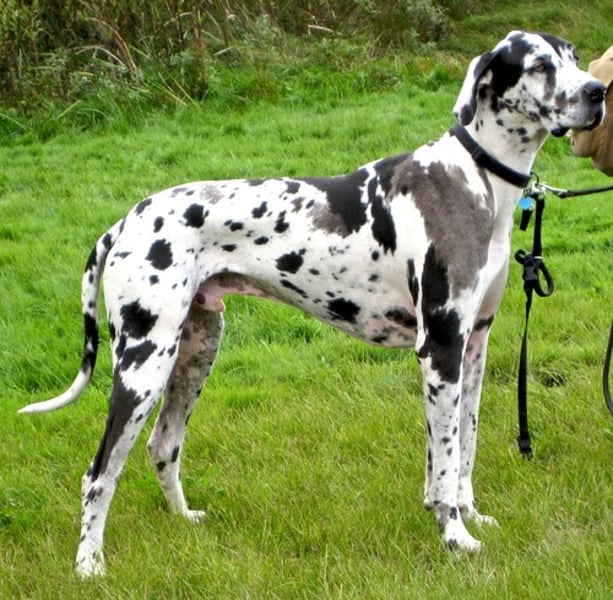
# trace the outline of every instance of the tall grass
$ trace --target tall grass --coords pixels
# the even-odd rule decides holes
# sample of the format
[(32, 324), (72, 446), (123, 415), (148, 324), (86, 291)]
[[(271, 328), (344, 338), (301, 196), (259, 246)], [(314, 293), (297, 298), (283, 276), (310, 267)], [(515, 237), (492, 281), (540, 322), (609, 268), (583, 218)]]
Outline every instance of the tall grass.
[(405, 47), (438, 39), (450, 29), (451, 20), (449, 8), (457, 10), (462, 4), (453, 0), (417, 0), (385, 1), (374, 4), (365, 0), (318, 0), (306, 3), (219, 0), (175, 1), (155, 0), (71, 0), (64, 2), (41, 0), (25, 3), (18, 0), (5, 0), (0, 7), (1, 98), (15, 103), (35, 97), (37, 106), (42, 100), (37, 94), (68, 99), (83, 92), (83, 87), (100, 79), (137, 82), (147, 88), (147, 82), (164, 83), (172, 90), (172, 78), (188, 90), (191, 97), (200, 98), (207, 92), (210, 64), (218, 57), (222, 62), (251, 61), (258, 56), (267, 59), (284, 48), (299, 53), (300, 39), (311, 36), (370, 39), (381, 49), (390, 46)]
[(233, 110), (257, 101), (310, 100), (313, 89), (303, 89), (306, 84), (320, 90), (327, 87), (323, 82), (331, 72), (344, 93), (393, 90), (398, 82), (410, 78), (418, 86), (431, 88), (462, 76), (465, 61), (492, 44), (511, 28), (549, 30), (577, 41), (580, 55), (594, 57), (610, 44), (609, 2), (598, 0), (579, 6), (576, 2), (548, 0), (525, 4), (520, 12), (510, 0), (470, 2), (451, 0), (411, 0), (375, 2), (364, 0), (319, 0), (308, 3), (218, 0), (183, 1), (73, 0), (67, 2), (6, 0), (0, 4), (0, 140), (26, 136), (45, 140), (68, 128), (96, 130), (125, 121), (145, 120), (152, 111), (167, 110), (198, 104), (217, 110), (224, 108)]

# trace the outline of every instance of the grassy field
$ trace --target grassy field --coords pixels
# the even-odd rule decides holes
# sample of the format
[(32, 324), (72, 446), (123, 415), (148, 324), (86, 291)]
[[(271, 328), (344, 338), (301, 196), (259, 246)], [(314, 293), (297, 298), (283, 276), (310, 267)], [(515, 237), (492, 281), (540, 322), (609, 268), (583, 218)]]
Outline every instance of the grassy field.
[[(63, 392), (78, 368), (82, 338), (79, 295), (80, 276), (90, 248), (100, 233), (149, 192), (192, 179), (250, 176), (335, 174), (376, 158), (408, 150), (442, 133), (452, 122), (451, 109), (461, 82), (433, 74), (430, 87), (401, 80), (380, 93), (351, 92), (331, 78), (314, 81), (305, 100), (289, 94), (276, 103), (254, 102), (239, 110), (189, 106), (170, 115), (155, 113), (133, 125), (128, 115), (105, 129), (80, 133), (61, 129), (46, 143), (29, 134), (13, 137), (0, 148), (0, 369), (3, 390), (0, 424), (0, 598), (416, 598), (604, 599), (611, 597), (613, 479), (611, 472), (613, 425), (602, 399), (600, 379), (613, 298), (612, 193), (570, 200), (547, 199), (543, 253), (558, 287), (552, 298), (535, 300), (530, 335), (530, 399), (535, 459), (523, 462), (516, 449), (515, 373), (523, 323), (523, 296), (520, 266), (512, 265), (508, 290), (493, 330), (485, 385), (475, 485), (481, 510), (497, 517), (501, 528), (480, 533), (485, 549), (478, 557), (455, 558), (443, 550), (432, 515), (422, 509), (424, 426), (419, 372), (413, 352), (381, 350), (349, 338), (293, 310), (261, 300), (237, 298), (228, 302), (227, 333), (216, 367), (189, 426), (183, 471), (189, 504), (207, 510), (207, 519), (196, 527), (168, 514), (144, 449), (151, 422), (130, 456), (109, 516), (105, 545), (109, 571), (106, 580), (81, 583), (72, 572), (79, 531), (80, 480), (102, 434), (111, 379), (105, 329), (93, 384), (77, 404), (51, 415), (17, 416), (20, 406)], [(575, 188), (610, 183), (585, 160), (573, 159), (566, 140), (549, 140), (534, 167), (552, 185)], [(530, 247), (531, 233), (515, 232), (513, 248)], [(531, 29), (553, 18), (545, 14)], [(509, 28), (496, 24), (498, 38)]]

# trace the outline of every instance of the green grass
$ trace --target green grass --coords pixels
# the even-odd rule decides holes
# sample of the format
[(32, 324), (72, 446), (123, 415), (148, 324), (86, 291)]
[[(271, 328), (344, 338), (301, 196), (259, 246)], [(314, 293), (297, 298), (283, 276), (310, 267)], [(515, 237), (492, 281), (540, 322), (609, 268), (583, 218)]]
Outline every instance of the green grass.
[[(134, 126), (127, 117), (98, 132), (61, 131), (44, 144), (29, 135), (12, 137), (0, 150), (0, 370), (4, 392), (0, 412), (0, 595), (7, 598), (451, 598), (604, 599), (611, 596), (612, 423), (601, 396), (600, 377), (611, 312), (613, 259), (611, 193), (569, 200), (547, 199), (543, 253), (558, 287), (551, 299), (535, 299), (530, 335), (530, 413), (536, 454), (532, 463), (524, 462), (516, 451), (515, 374), (523, 321), (520, 265), (512, 264), (508, 291), (493, 329), (484, 393), (475, 484), (481, 509), (498, 517), (500, 529), (480, 532), (486, 548), (478, 557), (457, 559), (443, 550), (432, 515), (421, 509), (424, 435), (423, 410), (417, 363), (413, 352), (378, 349), (349, 338), (291, 309), (261, 300), (238, 298), (229, 301), (227, 334), (216, 366), (190, 424), (182, 468), (190, 505), (207, 510), (207, 519), (196, 527), (168, 514), (144, 448), (150, 424), (130, 456), (110, 513), (105, 542), (109, 571), (106, 580), (82, 583), (72, 574), (80, 519), (80, 478), (95, 451), (104, 426), (111, 368), (107, 344), (102, 344), (95, 378), (79, 403), (51, 415), (17, 416), (19, 407), (64, 391), (78, 368), (82, 338), (79, 295), (80, 276), (90, 248), (100, 233), (149, 192), (192, 179), (250, 176), (334, 174), (378, 157), (408, 150), (442, 133), (452, 122), (451, 109), (461, 80), (440, 81), (430, 91), (401, 80), (389, 91), (348, 93), (323, 73), (305, 101), (254, 102), (240, 110), (188, 107), (172, 115), (154, 114)], [(551, 139), (535, 165), (541, 177), (553, 185), (572, 188), (610, 183), (585, 160), (572, 158), (566, 140)], [(514, 232), (513, 249), (529, 247), (531, 233)]]

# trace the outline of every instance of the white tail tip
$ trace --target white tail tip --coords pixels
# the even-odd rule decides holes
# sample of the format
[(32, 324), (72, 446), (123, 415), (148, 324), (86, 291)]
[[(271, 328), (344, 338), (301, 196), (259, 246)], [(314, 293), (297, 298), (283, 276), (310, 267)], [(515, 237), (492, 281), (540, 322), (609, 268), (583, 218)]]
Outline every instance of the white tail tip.
[(20, 409), (17, 413), (41, 413), (53, 411), (62, 408), (75, 401), (83, 391), (87, 385), (90, 379), (91, 371), (87, 373), (79, 372), (73, 383), (67, 391), (60, 395), (49, 400), (30, 404)]

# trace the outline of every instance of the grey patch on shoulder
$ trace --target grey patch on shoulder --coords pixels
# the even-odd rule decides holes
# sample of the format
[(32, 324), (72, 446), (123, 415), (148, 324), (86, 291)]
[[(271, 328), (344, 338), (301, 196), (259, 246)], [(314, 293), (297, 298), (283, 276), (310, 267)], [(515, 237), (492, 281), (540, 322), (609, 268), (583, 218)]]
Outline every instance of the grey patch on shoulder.
[(312, 209), (310, 215), (314, 225), (318, 229), (340, 235), (342, 238), (348, 236), (351, 232), (342, 217), (337, 213), (331, 212), (328, 206), (321, 204), (316, 204)]
[(452, 294), (456, 295), (458, 290), (472, 288), (475, 282), (476, 274), (486, 263), (489, 245), (493, 229), (493, 192), (485, 173), (480, 173), (488, 191), (484, 194), (477, 194), (471, 189), (465, 173), (459, 166), (447, 167), (438, 161), (424, 166), (410, 157), (397, 168), (393, 183), (394, 193), (399, 193), (403, 189), (409, 189), (416, 205), (423, 217), (427, 234), (435, 246), (439, 262), (447, 266), (449, 281), (453, 288)]
[(292, 212), (299, 212), (302, 208), (305, 201), (305, 197), (304, 196), (300, 196), (296, 198), (295, 198), (291, 201), (292, 207), (293, 205)]

